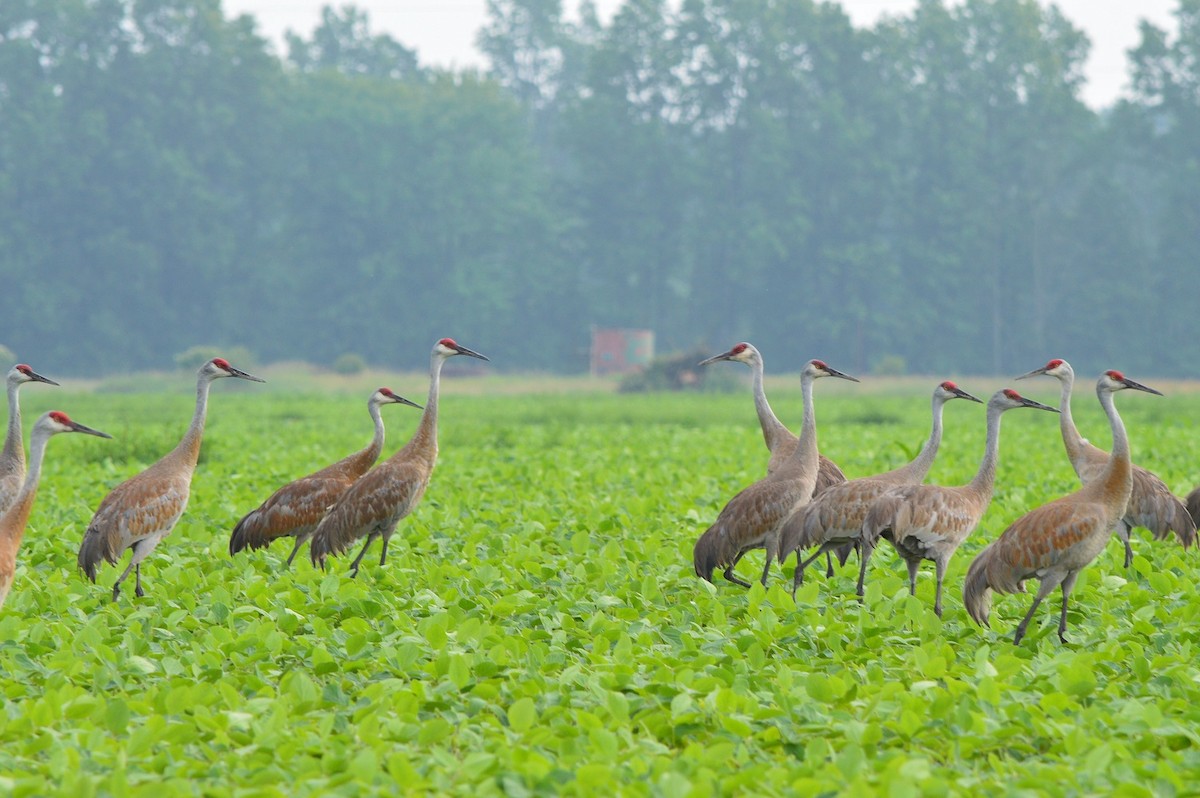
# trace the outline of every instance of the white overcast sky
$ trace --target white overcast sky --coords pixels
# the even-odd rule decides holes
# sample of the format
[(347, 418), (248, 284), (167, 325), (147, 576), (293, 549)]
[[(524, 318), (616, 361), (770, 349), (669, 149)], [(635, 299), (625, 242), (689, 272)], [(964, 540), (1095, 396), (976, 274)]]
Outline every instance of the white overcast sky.
[[(386, 33), (417, 52), (422, 64), (447, 67), (485, 66), (474, 44), (474, 36), (485, 21), (486, 0), (351, 0), (352, 4), (368, 11), (373, 31)], [(1177, 0), (1059, 0), (1056, 4), (1077, 27), (1083, 28), (1093, 43), (1086, 71), (1088, 80), (1083, 99), (1095, 108), (1111, 104), (1125, 90), (1127, 82), (1126, 51), (1137, 44), (1139, 19), (1147, 19), (1159, 26), (1174, 31), (1172, 14)], [(288, 28), (306, 36), (316, 27), (322, 5), (344, 6), (346, 0), (223, 0), (227, 16), (248, 13), (258, 19), (261, 33), (279, 43)], [(857, 25), (870, 25), (883, 14), (907, 14), (916, 4), (916, 0), (842, 0), (841, 5)], [(597, 7), (605, 20), (621, 4), (621, 0), (597, 0)], [(568, 10), (578, 7), (575, 0), (563, 1)]]

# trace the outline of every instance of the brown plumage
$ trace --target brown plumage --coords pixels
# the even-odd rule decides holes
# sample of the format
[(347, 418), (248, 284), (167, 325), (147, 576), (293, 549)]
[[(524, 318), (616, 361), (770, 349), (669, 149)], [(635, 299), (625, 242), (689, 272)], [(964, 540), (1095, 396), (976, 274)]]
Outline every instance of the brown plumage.
[(308, 539), (328, 509), (350, 486), (373, 466), (383, 447), (386, 436), (380, 408), (385, 404), (397, 403), (421, 407), (384, 387), (373, 392), (367, 403), (375, 434), (366, 447), (318, 471), (289, 483), (278, 489), (256, 509), (249, 512), (236, 525), (231, 535), (229, 548), (231, 556), (248, 547), (253, 550), (267, 547), (275, 540), (282, 537), (295, 537), (295, 545), (285, 564), (289, 567), (297, 552)]
[(16, 558), (36, 496), (41, 467), (47, 443), (50, 437), (59, 433), (76, 432), (107, 438), (112, 436), (72, 421), (66, 414), (59, 411), (52, 411), (42, 415), (34, 425), (30, 439), (30, 464), (21, 487), (10, 506), (0, 516), (0, 606), (2, 606), (11, 588), (15, 574)]
[(56, 386), (59, 384), (35, 372), (27, 364), (18, 364), (11, 369), (6, 378), (9, 417), (7, 431), (3, 449), (0, 453), (0, 513), (11, 505), (20, 491), (24, 482), (26, 466), (22, 434), (23, 435), (18, 393), (20, 387), (27, 382), (40, 382)]
[(1200, 525), (1200, 486), (1192, 490), (1186, 498), (1185, 503), (1186, 508), (1195, 525)]
[(1108, 371), (1099, 378), (1097, 386), (1098, 397), (1110, 422), (1113, 440), (1112, 454), (1104, 471), (1074, 493), (1037, 508), (1018, 519), (972, 560), (963, 588), (964, 603), (971, 618), (981, 625), (988, 625), (991, 592), (1006, 593), (1023, 592), (1025, 579), (1039, 579), (1039, 589), (1028, 612), (1017, 627), (1013, 643), (1020, 643), (1038, 606), (1055, 588), (1061, 586), (1062, 602), (1058, 631), (1060, 641), (1065, 642), (1066, 620), (1069, 596), (1079, 573), (1104, 549), (1114, 526), (1125, 512), (1133, 484), (1127, 434), (1113, 401), (1113, 393), (1128, 388), (1162, 395), (1156, 391), (1126, 378), (1120, 372)]
[[(764, 386), (764, 362), (760, 352), (751, 343), (743, 342), (736, 345), (726, 352), (700, 361), (701, 366), (723, 360), (738, 362), (748, 365), (752, 371), (752, 386), (756, 411), (764, 439), (770, 455), (767, 467), (767, 474), (773, 473), (792, 457), (800, 438), (792, 433), (776, 416), (767, 399)], [(846, 482), (846, 477), (838, 465), (822, 454), (818, 454), (818, 472), (813, 497), (820, 496), (827, 488)], [(852, 547), (848, 545), (836, 552), (843, 565)], [(832, 558), (827, 556), (827, 576), (833, 576)]]
[[(1132, 467), (1133, 484), (1128, 505), (1114, 529), (1114, 534), (1122, 541), (1125, 552), (1124, 567), (1131, 566), (1133, 555), (1130, 540), (1131, 528), (1144, 527), (1150, 530), (1155, 540), (1166, 539), (1173, 531), (1186, 549), (1196, 540), (1197, 520), (1159, 477), (1134, 463)], [(1060, 429), (1070, 462), (1083, 484), (1093, 481), (1103, 473), (1109, 460), (1109, 453), (1093, 445), (1081, 436), (1071, 417), (1070, 401), (1075, 374), (1069, 363), (1061, 359), (1053, 359), (1044, 366), (1015, 378), (1020, 379), (1041, 375), (1053, 376), (1060, 381)]]
[(447, 337), (436, 343), (431, 354), (431, 374), (428, 398), (418, 427), (408, 444), (382, 463), (369, 471), (344, 492), (319, 523), (311, 538), (310, 551), (312, 562), (323, 567), (327, 556), (342, 554), (359, 539), (365, 537), (366, 541), (351, 566), (352, 576), (357, 576), (360, 563), (374, 538), (382, 538), (381, 566), (385, 565), (388, 543), (399, 521), (413, 510), (425, 492), (437, 458), (437, 419), (440, 373), (445, 360), (460, 354), (488, 361), (485, 356), (459, 345)]
[(909, 575), (910, 594), (915, 595), (915, 582), (921, 560), (934, 561), (936, 571), (935, 614), (942, 616), (942, 591), (945, 571), (951, 556), (977, 526), (991, 501), (999, 452), (999, 438), (1002, 414), (1011, 409), (1026, 407), (1058, 412), (1052, 408), (1022, 397), (1016, 391), (1005, 389), (995, 393), (988, 402), (985, 452), (976, 475), (969, 484), (961, 486), (911, 485), (894, 488), (875, 503), (866, 514), (863, 525), (863, 562), (868, 560), (880, 537), (889, 540), (906, 563)]
[(765, 586), (772, 560), (778, 556), (779, 532), (783, 523), (790, 515), (809, 501), (816, 483), (818, 468), (818, 452), (812, 390), (816, 378), (837, 377), (857, 382), (855, 378), (829, 367), (818, 359), (806, 365), (801, 377), (804, 411), (800, 441), (791, 458), (775, 471), (741, 491), (727, 503), (712, 526), (699, 538), (694, 548), (694, 568), (697, 575), (711, 582), (714, 568), (723, 568), (725, 579), (745, 587), (750, 585), (733, 574), (733, 567), (748, 550), (766, 548), (766, 561), (761, 580)]
[(177, 447), (153, 465), (114, 488), (101, 503), (88, 526), (78, 554), (78, 566), (94, 584), (101, 560), (116, 565), (124, 550), (132, 548), (133, 552), (129, 565), (113, 585), (112, 598), (117, 601), (121, 583), (132, 570), (136, 572), (136, 596), (144, 596), (140, 580), (140, 563), (174, 527), (187, 506), (191, 480), (199, 456), (205, 421), (209, 387), (215, 379), (233, 377), (258, 382), (264, 381), (233, 367), (224, 359), (216, 358), (202, 365), (198, 373), (196, 405), (191, 424)]
[[(959, 398), (980, 403), (979, 399), (962, 390), (951, 381), (945, 381), (935, 386), (931, 401), (932, 422), (931, 433), (916, 458), (903, 466), (881, 474), (854, 480), (832, 487), (786, 521), (781, 532), (781, 562), (795, 549), (799, 563), (793, 579), (793, 595), (801, 582), (808, 564), (821, 555), (839, 547), (858, 547), (862, 542), (863, 521), (872, 504), (895, 486), (917, 484), (923, 481), (934, 461), (941, 441), (943, 408), (948, 401)], [(867, 562), (871, 552), (860, 550), (860, 570), (856, 593), (862, 597)], [(801, 553), (814, 546), (819, 546), (818, 552), (804, 560)]]

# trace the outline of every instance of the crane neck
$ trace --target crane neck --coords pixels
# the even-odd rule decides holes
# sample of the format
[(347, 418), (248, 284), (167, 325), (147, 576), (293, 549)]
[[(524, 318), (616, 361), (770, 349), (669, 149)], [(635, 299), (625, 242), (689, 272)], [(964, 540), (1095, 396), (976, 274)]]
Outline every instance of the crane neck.
[[(0, 469), (10, 470), (19, 470), (25, 466), (25, 457), (22, 439), (22, 423), (20, 411), (18, 394), (20, 383), (16, 382), (9, 382), (7, 386), (7, 394), (9, 414), (8, 425), (3, 450), (0, 454)], [(16, 469), (12, 468), (15, 464)]]
[(968, 487), (974, 492), (984, 495), (990, 500), (994, 485), (998, 461), (1001, 423), (1001, 417), (1007, 408), (989, 404), (986, 422), (987, 426), (985, 447), (985, 451), (978, 470)]
[(1073, 388), (1074, 376), (1072, 372), (1058, 378), (1060, 382), (1060, 400), (1059, 404), (1060, 416), (1060, 430), (1069, 459), (1073, 462), (1082, 454), (1086, 442), (1079, 432), (1073, 420), (1071, 412), (1071, 397)]
[(3, 527), (13, 531), (18, 546), (23, 535), (36, 495), (41, 468), (48, 440), (53, 432), (35, 427), (31, 435), (29, 467), (19, 492), (13, 503), (3, 514)]
[(440, 389), (440, 374), (446, 358), (436, 352), (431, 356), (430, 383), (425, 405), (417, 428), (409, 442), (401, 451), (421, 453), (431, 459), (436, 458), (438, 447), (437, 434), (438, 400)]
[(368, 401), (368, 408), (374, 427), (373, 438), (362, 452), (363, 456), (372, 462), (376, 460), (381, 452), (385, 441), (385, 431), (380, 404), (374, 401)]
[(206, 375), (201, 375), (197, 382), (195, 410), (190, 424), (183, 438), (172, 454), (182, 459), (193, 470), (198, 461), (205, 425), (209, 390), (213, 380)]
[(1098, 387), (1097, 392), (1098, 398), (1110, 423), (1113, 438), (1111, 454), (1099, 481), (1104, 487), (1106, 496), (1113, 496), (1115, 502), (1118, 498), (1119, 509), (1123, 510), (1128, 502), (1132, 487), (1132, 471), (1129, 444), (1124, 424), (1116, 409), (1113, 392)]
[(773, 444), (782, 436), (791, 434), (774, 413), (767, 399), (764, 386), (764, 365), (761, 359), (757, 359), (751, 364), (755, 407), (765, 441), (769, 449), (773, 449)]
[(940, 396), (935, 394), (932, 400), (932, 425), (930, 435), (923, 445), (916, 458), (906, 465), (889, 472), (891, 476), (915, 484), (923, 482), (935, 459), (942, 439), (943, 429), (943, 411), (946, 400)]
[(818, 447), (814, 405), (813, 398), (813, 385), (815, 378), (806, 372), (802, 377), (801, 385), (803, 401), (803, 419), (798, 444), (791, 458), (792, 463), (803, 468), (805, 472), (810, 470), (815, 472), (818, 466)]

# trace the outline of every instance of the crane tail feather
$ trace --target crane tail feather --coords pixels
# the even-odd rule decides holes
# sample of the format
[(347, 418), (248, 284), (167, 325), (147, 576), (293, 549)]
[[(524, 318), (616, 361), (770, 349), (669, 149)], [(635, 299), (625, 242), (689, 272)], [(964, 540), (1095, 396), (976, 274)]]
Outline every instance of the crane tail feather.
[(988, 579), (988, 566), (991, 559), (993, 549), (990, 545), (972, 561), (965, 579), (963, 589), (963, 600), (970, 617), (980, 626), (989, 626), (989, 618), (991, 602), (992, 589)]

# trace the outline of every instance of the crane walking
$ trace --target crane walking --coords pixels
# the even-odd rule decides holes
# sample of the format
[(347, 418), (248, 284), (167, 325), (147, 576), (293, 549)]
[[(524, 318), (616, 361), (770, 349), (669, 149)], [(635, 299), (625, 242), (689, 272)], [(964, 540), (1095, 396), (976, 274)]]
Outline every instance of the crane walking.
[(766, 560), (761, 579), (765, 587), (772, 561), (779, 555), (779, 533), (784, 521), (811, 499), (817, 476), (819, 457), (813, 401), (813, 383), (818, 378), (833, 377), (859, 382), (855, 378), (830, 367), (820, 360), (811, 360), (801, 374), (804, 412), (799, 443), (790, 458), (776, 470), (736, 494), (724, 507), (713, 524), (697, 541), (694, 548), (694, 568), (697, 575), (711, 583), (714, 568), (723, 568), (727, 580), (746, 587), (751, 586), (733, 573), (734, 566), (748, 550), (766, 548)]
[[(767, 468), (768, 474), (772, 473), (788, 460), (794, 452), (799, 440), (776, 416), (767, 399), (764, 387), (764, 361), (758, 349), (748, 342), (741, 342), (726, 352), (703, 360), (698, 365), (702, 366), (722, 360), (744, 363), (751, 368), (754, 401), (762, 432), (770, 457)], [(846, 482), (846, 477), (837, 464), (820, 453), (817, 480), (813, 493), (814, 497), (821, 495), (828, 487)], [(836, 551), (843, 565), (851, 547)], [(831, 557), (827, 555), (827, 577), (834, 574)]]
[(6, 378), (9, 415), (8, 427), (3, 449), (0, 453), (0, 513), (8, 508), (14, 501), (24, 482), (26, 466), (25, 455), (22, 437), (23, 433), (18, 394), (19, 388), (27, 382), (40, 382), (57, 386), (58, 383), (35, 372), (27, 364), (18, 364), (11, 369)]
[(115, 565), (126, 549), (132, 549), (131, 562), (113, 585), (112, 597), (115, 602), (120, 594), (120, 586), (132, 570), (136, 575), (135, 595), (144, 596), (140, 580), (140, 564), (171, 531), (186, 508), (189, 496), (191, 480), (198, 460), (205, 423), (209, 390), (213, 380), (230, 377), (259, 382), (265, 381), (235, 368), (222, 358), (214, 358), (203, 365), (198, 372), (195, 409), (191, 423), (181, 441), (173, 450), (147, 469), (118, 485), (103, 500), (88, 526), (76, 562), (94, 584), (101, 559)]
[[(1133, 485), (1127, 509), (1115, 525), (1114, 533), (1122, 541), (1125, 551), (1124, 567), (1128, 568), (1132, 563), (1133, 556), (1130, 540), (1131, 529), (1140, 526), (1149, 529), (1156, 540), (1164, 539), (1174, 532), (1186, 549), (1196, 540), (1197, 525), (1187, 508), (1158, 476), (1140, 466), (1132, 465)], [(1072, 419), (1070, 402), (1074, 379), (1074, 373), (1069, 363), (1061, 359), (1052, 359), (1044, 366), (1015, 378), (1020, 379), (1041, 375), (1056, 377), (1060, 383), (1060, 429), (1069, 460), (1083, 484), (1091, 482), (1103, 473), (1110, 458), (1109, 453), (1091, 444), (1081, 436)]]
[(295, 544), (285, 566), (290, 566), (298, 551), (309, 538), (328, 509), (350, 486), (374, 465), (384, 445), (385, 431), (381, 411), (382, 405), (394, 403), (403, 404), (421, 409), (420, 405), (396, 394), (388, 388), (382, 387), (373, 392), (368, 401), (368, 410), (374, 426), (374, 436), (365, 448), (313, 473), (289, 483), (278, 489), (256, 509), (249, 512), (236, 525), (231, 535), (229, 547), (231, 556), (247, 547), (253, 550), (268, 547), (276, 538), (295, 537)]
[(30, 464), (21, 487), (10, 506), (0, 516), (0, 606), (2, 606), (11, 588), (15, 572), (17, 554), (23, 538), (36, 495), (40, 472), (48, 440), (56, 434), (74, 432), (87, 434), (105, 438), (112, 438), (108, 434), (72, 421), (66, 414), (60, 411), (52, 411), (42, 415), (34, 424), (30, 438)]
[(896, 488), (874, 504), (866, 515), (863, 527), (863, 562), (868, 559), (880, 537), (890, 540), (908, 567), (910, 594), (915, 595), (916, 576), (921, 562), (926, 559), (934, 562), (936, 571), (935, 614), (942, 616), (942, 589), (947, 564), (956, 550), (978, 525), (992, 498), (999, 453), (999, 441), (1002, 413), (1023, 407), (1059, 412), (1053, 408), (1023, 397), (1012, 389), (996, 391), (987, 404), (987, 427), (985, 452), (975, 477), (964, 486), (910, 485)]
[[(802, 582), (806, 566), (821, 554), (840, 547), (859, 546), (863, 540), (863, 523), (872, 504), (895, 487), (903, 485), (918, 485), (923, 482), (935, 459), (942, 437), (944, 404), (956, 398), (982, 403), (979, 399), (964, 391), (948, 379), (935, 387), (931, 399), (932, 421), (931, 433), (916, 458), (903, 466), (878, 475), (852, 480), (832, 487), (786, 521), (781, 534), (781, 562), (796, 549), (798, 562), (793, 581), (793, 596)], [(870, 551), (860, 549), (860, 571), (856, 591), (861, 598)], [(816, 554), (802, 562), (800, 553), (814, 546), (821, 546)]]
[(1111, 370), (1102, 374), (1097, 383), (1097, 395), (1110, 423), (1113, 438), (1112, 453), (1105, 467), (1077, 491), (1035, 509), (1018, 519), (974, 558), (968, 570), (963, 589), (963, 599), (970, 616), (979, 625), (988, 625), (992, 591), (999, 593), (1023, 592), (1025, 579), (1039, 579), (1040, 585), (1031, 607), (1018, 626), (1013, 643), (1019, 645), (1038, 606), (1057, 587), (1061, 586), (1062, 602), (1058, 631), (1059, 640), (1065, 644), (1068, 601), (1079, 572), (1096, 558), (1110, 539), (1113, 527), (1125, 513), (1133, 485), (1132, 469), (1127, 433), (1114, 404), (1114, 394), (1120, 390), (1131, 389), (1162, 395), (1157, 391), (1127, 378), (1119, 371)]
[(352, 577), (357, 577), (360, 564), (373, 539), (382, 538), (381, 567), (386, 563), (388, 543), (399, 522), (417, 506), (428, 485), (438, 454), (437, 421), (440, 374), (444, 363), (450, 357), (463, 355), (487, 361), (487, 357), (460, 345), (450, 338), (443, 338), (434, 345), (431, 355), (430, 384), (426, 404), (414, 435), (404, 447), (360, 478), (334, 503), (312, 534), (310, 548), (312, 562), (323, 567), (327, 556), (344, 553), (358, 538), (367, 537), (362, 549), (351, 565)]

